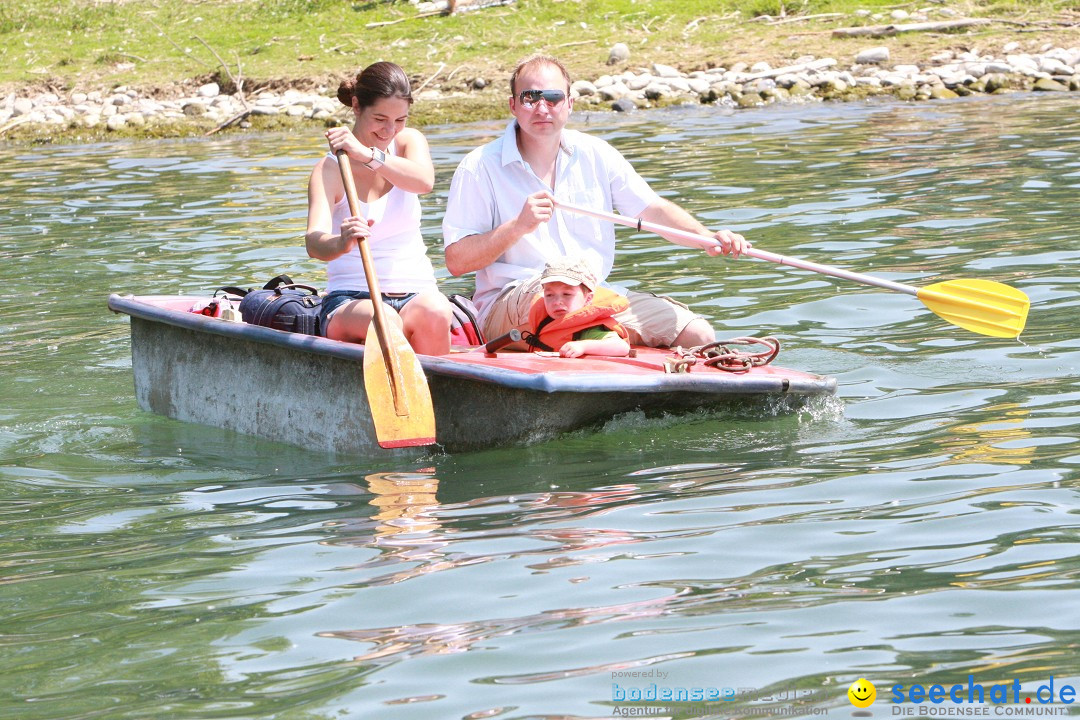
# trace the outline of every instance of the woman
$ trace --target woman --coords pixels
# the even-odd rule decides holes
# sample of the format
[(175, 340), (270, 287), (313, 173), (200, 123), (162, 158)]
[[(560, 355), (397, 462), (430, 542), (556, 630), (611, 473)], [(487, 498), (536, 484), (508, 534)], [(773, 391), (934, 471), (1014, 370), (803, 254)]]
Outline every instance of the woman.
[[(366, 338), (374, 311), (357, 242), (360, 237), (367, 238), (383, 301), (392, 309), (384, 313), (388, 321), (398, 323), (416, 353), (439, 355), (449, 353), (452, 310), (448, 300), (437, 289), (435, 275), (420, 233), (421, 212), (418, 196), (433, 190), (434, 170), (426, 138), (419, 131), (405, 127), (412, 99), (409, 81), (402, 68), (390, 62), (378, 62), (364, 69), (354, 80), (342, 82), (337, 94), (340, 101), (354, 110), (354, 128), (336, 127), (325, 132), (332, 152), (317, 163), (309, 180), (306, 246), (309, 257), (327, 261), (327, 295), (322, 302), (321, 325), (325, 337), (360, 343)], [(342, 149), (348, 154), (360, 203), (359, 216), (351, 215), (335, 154)]]

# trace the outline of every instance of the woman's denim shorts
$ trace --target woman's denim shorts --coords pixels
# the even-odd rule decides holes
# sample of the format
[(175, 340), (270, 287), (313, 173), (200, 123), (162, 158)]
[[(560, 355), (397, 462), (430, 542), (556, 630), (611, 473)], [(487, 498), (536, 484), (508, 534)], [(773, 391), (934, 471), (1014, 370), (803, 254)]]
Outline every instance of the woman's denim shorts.
[[(320, 318), (321, 335), (325, 336), (330, 319), (335, 312), (348, 303), (355, 300), (370, 300), (371, 294), (367, 291), (357, 291), (340, 290), (331, 292), (321, 301)], [(417, 293), (382, 293), (383, 302), (398, 312), (412, 299), (416, 297)]]

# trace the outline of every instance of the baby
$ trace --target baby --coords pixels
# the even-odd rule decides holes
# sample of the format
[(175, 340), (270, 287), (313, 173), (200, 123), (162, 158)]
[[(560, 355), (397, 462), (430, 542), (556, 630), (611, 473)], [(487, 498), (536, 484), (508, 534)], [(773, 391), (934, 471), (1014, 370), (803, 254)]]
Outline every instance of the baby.
[(530, 308), (529, 323), (532, 336), (528, 341), (534, 350), (547, 351), (558, 350), (560, 356), (570, 358), (592, 355), (620, 357), (627, 356), (630, 350), (627, 331), (612, 317), (630, 306), (625, 298), (606, 288), (597, 288), (598, 279), (586, 260), (564, 258), (547, 264), (541, 276), (542, 293), (538, 293)]

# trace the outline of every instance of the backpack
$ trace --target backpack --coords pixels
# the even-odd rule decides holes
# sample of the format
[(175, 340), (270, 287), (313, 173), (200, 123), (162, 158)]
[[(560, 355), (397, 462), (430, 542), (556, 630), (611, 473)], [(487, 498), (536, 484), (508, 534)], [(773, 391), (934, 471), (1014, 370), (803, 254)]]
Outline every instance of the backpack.
[(457, 294), (447, 296), (452, 306), (453, 314), (451, 325), (451, 344), (459, 346), (476, 346), (485, 343), (477, 318), (477, 311), (470, 297)]
[(322, 299), (314, 287), (294, 283), (289, 276), (282, 274), (267, 282), (262, 289), (243, 289), (232, 286), (222, 288), (218, 291), (240, 296), (239, 311), (244, 322), (255, 325), (309, 335), (320, 335), (320, 310)]

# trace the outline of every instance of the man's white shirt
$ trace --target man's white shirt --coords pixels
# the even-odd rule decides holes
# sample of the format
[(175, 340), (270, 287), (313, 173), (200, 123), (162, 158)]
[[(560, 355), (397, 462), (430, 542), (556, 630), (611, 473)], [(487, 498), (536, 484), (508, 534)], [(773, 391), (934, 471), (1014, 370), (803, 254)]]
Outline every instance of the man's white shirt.
[[(557, 201), (606, 212), (614, 210), (633, 218), (660, 198), (622, 155), (606, 141), (574, 130), (562, 130), (560, 151), (556, 162), (554, 190), (547, 186), (522, 159), (516, 140), (516, 120), (512, 120), (501, 137), (469, 153), (460, 163), (453, 178), (443, 222), (444, 246), (450, 245), (466, 237), (485, 233), (518, 216), (528, 196), (546, 189)], [(587, 258), (603, 281), (609, 274), (614, 260), (615, 234), (612, 223), (556, 209), (553, 218), (522, 238), (491, 265), (476, 272), (476, 291), (473, 299), (483, 319), (493, 301), (505, 286), (532, 278), (541, 271), (547, 261), (563, 256)]]

